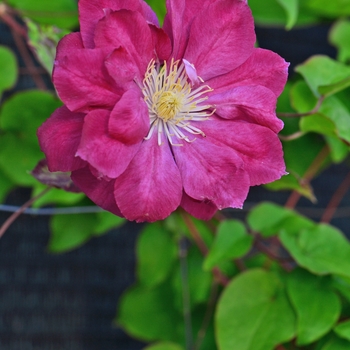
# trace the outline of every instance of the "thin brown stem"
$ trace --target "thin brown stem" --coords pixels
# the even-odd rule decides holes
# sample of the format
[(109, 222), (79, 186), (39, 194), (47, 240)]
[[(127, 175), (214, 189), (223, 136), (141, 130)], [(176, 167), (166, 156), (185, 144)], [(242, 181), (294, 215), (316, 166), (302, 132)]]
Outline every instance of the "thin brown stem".
[(314, 108), (311, 110), (307, 112), (303, 113), (277, 113), (277, 116), (280, 117), (296, 118), (297, 117), (309, 116), (314, 114), (318, 112), (325, 98), (325, 96), (321, 96), (318, 100)]
[[(309, 167), (300, 181), (301, 181), (305, 184), (309, 184), (310, 182), (321, 168), (325, 160), (328, 156), (330, 151), (328, 146), (326, 145), (325, 145), (316, 157)], [(293, 191), (287, 201), (285, 205), (286, 209), (287, 208), (293, 209), (297, 204), (301, 196), (297, 191)]]
[(11, 10), (6, 4), (2, 3), (0, 3), (0, 19), (8, 26), (14, 31), (25, 38), (27, 38), (27, 32), (25, 28), (17, 22), (11, 14)]
[(288, 135), (284, 135), (280, 134), (278, 135), (280, 139), (280, 140), (285, 141), (292, 141), (297, 139), (305, 135), (305, 133), (301, 131), (297, 131), (299, 132), (296, 132), (292, 134)]
[(320, 221), (325, 223), (329, 223), (332, 219), (341, 201), (350, 188), (350, 171), (337, 189), (333, 195), (326, 208), (322, 216)]
[(52, 187), (47, 187), (41, 192), (36, 196), (32, 198), (25, 203), (15, 212), (6, 220), (0, 228), (0, 238), (1, 238), (12, 223), (28, 208), (37, 200), (47, 193), (51, 188)]
[[(180, 211), (182, 217), (189, 230), (190, 234), (198, 248), (204, 257), (208, 254), (208, 249), (205, 243), (196, 227), (193, 222), (191, 218), (186, 212), (182, 211)], [(218, 267), (214, 267), (212, 271), (215, 278), (221, 285), (225, 286), (229, 283), (229, 279), (224, 275)]]

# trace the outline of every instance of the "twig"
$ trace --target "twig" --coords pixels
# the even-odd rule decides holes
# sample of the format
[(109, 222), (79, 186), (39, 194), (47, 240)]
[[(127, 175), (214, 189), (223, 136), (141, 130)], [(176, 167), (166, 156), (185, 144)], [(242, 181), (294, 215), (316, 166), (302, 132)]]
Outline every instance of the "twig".
[(40, 198), (48, 192), (51, 188), (52, 187), (47, 187), (41, 192), (36, 196), (32, 198), (25, 203), (14, 213), (8, 218), (0, 228), (0, 238), (1, 238), (12, 223), (29, 207), (38, 199)]
[(17, 33), (25, 38), (27, 38), (27, 34), (26, 29), (17, 22), (10, 13), (11, 13), (11, 9), (5, 4), (4, 3), (0, 3), (0, 17), (3, 22), (13, 30)]
[(299, 138), (305, 135), (305, 133), (301, 131), (297, 131), (299, 132), (296, 132), (292, 134), (288, 135), (284, 135), (280, 134), (278, 135), (280, 139), (280, 140), (285, 141), (291, 141)]
[(341, 201), (349, 189), (350, 187), (350, 171), (345, 178), (339, 186), (329, 202), (322, 216), (320, 221), (325, 223), (329, 223), (333, 217)]
[(309, 116), (314, 114), (318, 112), (325, 98), (325, 96), (321, 96), (318, 100), (315, 106), (311, 111), (303, 113), (277, 113), (277, 116), (280, 117), (298, 117)]

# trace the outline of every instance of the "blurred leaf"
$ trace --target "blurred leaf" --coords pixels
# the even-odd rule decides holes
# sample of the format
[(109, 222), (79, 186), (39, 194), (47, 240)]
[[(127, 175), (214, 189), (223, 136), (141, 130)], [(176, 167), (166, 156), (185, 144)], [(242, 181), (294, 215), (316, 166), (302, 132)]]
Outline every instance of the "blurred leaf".
[(327, 17), (334, 17), (350, 15), (350, 5), (349, 1), (345, 0), (331, 0), (333, 1), (325, 0), (304, 0), (305, 4), (310, 10), (314, 11), (314, 12)]
[(35, 52), (37, 57), (39, 61), (46, 70), (51, 74), (56, 53), (56, 48), (59, 41), (63, 36), (69, 33), (69, 31), (60, 29), (58, 27), (46, 25), (40, 25), (34, 22), (28, 18), (25, 20), (28, 30), (29, 44)]
[(159, 222), (152, 224), (148, 224), (143, 230), (139, 236), (136, 249), (138, 262), (137, 265), (137, 274), (141, 284), (148, 287), (154, 286), (164, 281), (169, 274), (176, 260), (177, 252), (177, 248), (176, 244), (170, 235)]
[(99, 212), (96, 213), (96, 214), (98, 221), (97, 225), (94, 229), (94, 235), (98, 236), (104, 234), (110, 230), (119, 227), (125, 223), (126, 221), (125, 219), (115, 215), (109, 212), (103, 211)]
[[(37, 145), (38, 143), (36, 133), (38, 128), (62, 103), (52, 93), (35, 90), (28, 90), (26, 91), (17, 93), (3, 103), (0, 113), (0, 125), (2, 129), (19, 133), (20, 136)], [(35, 164), (33, 166), (31, 170), (34, 168)]]
[(333, 122), (328, 118), (322, 115), (318, 114), (314, 114), (314, 115), (301, 118), (300, 123), (300, 130), (304, 132), (315, 132), (321, 134), (330, 136), (334, 136), (335, 134), (335, 126)]
[(333, 273), (345, 276), (350, 276), (350, 244), (340, 231), (333, 227), (325, 224), (321, 224), (311, 228), (306, 228), (294, 233), (282, 230), (280, 234), (280, 238), (284, 246), (298, 263), (301, 266), (316, 274), (324, 275), (325, 274)]
[(17, 61), (15, 56), (11, 50), (4, 46), (0, 46), (0, 77), (1, 75), (0, 84), (0, 97), (1, 99), (2, 92), (13, 87), (17, 80), (18, 72)]
[(344, 83), (344, 81), (350, 77), (350, 67), (348, 67), (343, 64), (323, 55), (314, 55), (302, 64), (298, 65), (295, 70), (302, 75), (315, 96), (319, 97), (321, 94), (318, 88), (322, 87), (322, 91), (326, 89), (328, 95), (335, 93), (349, 85), (350, 83)]
[(162, 26), (163, 21), (166, 13), (165, 1), (153, 0), (146, 0), (146, 2), (150, 5), (157, 16), (161, 26)]
[(340, 337), (346, 339), (350, 341), (350, 320), (347, 320), (347, 321), (339, 323), (334, 329), (335, 333)]
[(276, 345), (287, 341), (293, 338), (295, 334), (295, 318), (294, 313), (288, 301), (283, 285), (279, 279), (273, 272), (269, 272), (259, 269), (255, 269), (243, 273), (234, 279), (224, 290), (219, 300), (216, 312), (216, 328), (217, 340), (220, 350), (231, 350), (235, 349), (244, 350), (272, 350)]
[(221, 222), (218, 228), (217, 234), (207, 256), (204, 261), (203, 268), (207, 271), (211, 269), (220, 262), (224, 260), (235, 259), (244, 256), (250, 249), (252, 245), (253, 241), (253, 237), (248, 234), (244, 225), (240, 221), (236, 220), (226, 220)]
[(182, 318), (182, 314), (175, 309), (173, 305), (173, 301), (175, 297), (173, 292), (168, 283), (164, 283), (153, 288), (149, 289), (143, 286), (138, 285), (131, 288), (121, 297), (119, 307), (119, 314), (116, 320), (117, 324), (123, 327), (127, 332), (133, 336), (143, 340), (150, 341), (161, 340), (177, 342), (181, 336), (178, 331), (178, 326), (183, 324)]
[(278, 3), (282, 6), (285, 11), (287, 16), (287, 20), (286, 29), (290, 29), (294, 26), (296, 22), (298, 17), (299, 1), (300, 0), (277, 0)]
[(90, 214), (59, 215), (53, 216), (51, 219), (50, 224), (51, 234), (48, 248), (50, 252), (57, 253), (65, 252), (71, 250), (80, 246), (88, 240), (92, 235), (98, 221), (96, 215), (88, 213)]
[(73, 29), (78, 27), (78, 22), (77, 1), (73, 0), (57, 0), (53, 1), (31, 0), (7, 0), (7, 3), (11, 6), (17, 9), (20, 14), (25, 17), (28, 17), (35, 21), (39, 23), (45, 24), (54, 25), (61, 28)]
[(143, 349), (144, 350), (183, 350), (185, 349), (181, 346), (177, 344), (168, 342), (160, 342), (162, 343), (153, 344)]
[(349, 152), (349, 146), (342, 142), (339, 138), (330, 136), (326, 136), (325, 138), (330, 149), (330, 154), (333, 162), (335, 163), (339, 163), (343, 161), (345, 159)]
[(5, 175), (0, 168), (0, 203), (3, 203), (4, 200), (7, 195), (10, 191), (11, 189), (15, 187), (14, 183), (10, 180), (10, 178)]
[(349, 350), (350, 348), (350, 342), (344, 339), (336, 338), (338, 337), (334, 337), (324, 345), (321, 349), (322, 350)]
[(287, 285), (287, 289), (289, 297), (297, 315), (297, 345), (305, 345), (313, 342), (320, 338), (325, 334), (330, 331), (340, 316), (341, 306), (339, 298), (329, 287), (330, 283), (326, 278), (313, 275), (302, 269), (297, 269), (288, 276)]
[(337, 47), (338, 51), (338, 57), (337, 55), (338, 60), (344, 63), (350, 60), (350, 43), (349, 39), (350, 35), (350, 21), (345, 19), (340, 19), (333, 25), (330, 31), (329, 38), (330, 43)]
[[(188, 249), (187, 254), (188, 255), (182, 258), (186, 259), (187, 271), (186, 270), (188, 286), (191, 302), (192, 308), (196, 305), (207, 301), (209, 295), (212, 282), (212, 273), (203, 270), (202, 266), (203, 262), (203, 258), (200, 252), (196, 247), (193, 246)], [(183, 310), (183, 290), (184, 288), (181, 267), (180, 263), (178, 263), (177, 268), (174, 273), (172, 277), (171, 284), (173, 288), (176, 293), (177, 299), (175, 300), (175, 304), (179, 310)]]
[(279, 25), (284, 26), (287, 20), (286, 17), (286, 13), (283, 9), (278, 1), (274, 0), (266, 0), (262, 2), (261, 0), (249, 0), (249, 7), (251, 8), (255, 22), (258, 24)]
[(333, 277), (332, 286), (339, 291), (342, 296), (349, 302), (350, 302), (350, 278), (348, 277), (333, 275)]

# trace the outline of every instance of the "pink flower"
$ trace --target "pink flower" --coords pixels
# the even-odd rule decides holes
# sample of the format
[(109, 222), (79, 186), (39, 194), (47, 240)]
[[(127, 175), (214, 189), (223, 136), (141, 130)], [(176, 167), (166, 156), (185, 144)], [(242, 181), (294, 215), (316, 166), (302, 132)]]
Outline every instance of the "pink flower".
[(80, 32), (67, 35), (59, 43), (53, 73), (53, 80), (58, 93), (64, 104), (39, 128), (38, 135), (41, 147), (46, 156), (50, 171), (70, 171), (73, 182), (92, 200), (101, 207), (125, 218), (139, 222), (164, 219), (180, 206), (197, 218), (210, 219), (218, 208), (241, 207), (251, 186), (272, 182), (285, 174), (282, 148), (277, 135), (284, 124), (275, 116), (276, 99), (283, 89), (287, 76), (287, 65), (283, 59), (271, 51), (254, 48), (255, 38), (253, 18), (245, 0), (168, 0), (164, 27), (160, 28), (155, 15), (147, 4), (141, 0), (79, 0)]

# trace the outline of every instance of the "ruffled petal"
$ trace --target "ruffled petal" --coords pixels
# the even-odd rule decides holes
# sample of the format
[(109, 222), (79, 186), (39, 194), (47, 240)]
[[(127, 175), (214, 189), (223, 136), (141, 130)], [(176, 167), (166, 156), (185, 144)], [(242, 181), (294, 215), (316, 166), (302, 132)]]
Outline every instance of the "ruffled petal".
[(62, 38), (59, 42), (57, 46), (56, 52), (56, 56), (55, 60), (59, 60), (68, 55), (76, 50), (82, 49), (84, 48), (80, 32), (73, 32), (75, 33), (70, 33)]
[(157, 56), (157, 57), (160, 61), (165, 60), (167, 60), (171, 54), (172, 50), (171, 42), (169, 37), (168, 36), (164, 31), (164, 30), (152, 24), (149, 24), (151, 31), (155, 48)]
[(216, 93), (215, 89), (206, 102), (215, 106), (215, 113), (222, 118), (240, 120), (259, 124), (269, 128), (275, 132), (279, 132), (283, 127), (283, 122), (277, 118), (275, 113), (276, 103), (276, 96), (272, 91), (262, 86), (242, 86), (227, 90), (221, 93)]
[(113, 213), (115, 215), (123, 217), (119, 209), (116, 204), (114, 197), (113, 191), (114, 187), (114, 180), (108, 181), (102, 179), (98, 179), (93, 175), (89, 169), (89, 167), (86, 167), (72, 172), (71, 176), (72, 180), (77, 187), (83, 192), (95, 203), (102, 208)]
[(108, 130), (109, 112), (104, 110), (94, 110), (85, 116), (81, 141), (76, 154), (92, 165), (101, 174), (110, 178), (115, 178), (124, 172), (140, 146), (140, 143), (131, 145), (126, 145), (110, 136)]
[(138, 222), (146, 221), (151, 222), (164, 219), (168, 216), (180, 205), (182, 194), (182, 185), (180, 173), (175, 163), (169, 145), (165, 144), (158, 146), (156, 137), (153, 137), (149, 140), (144, 142), (139, 150), (124, 173), (116, 179), (115, 186), (115, 195), (116, 201), (123, 215), (129, 220), (135, 220)]
[(150, 121), (148, 112), (148, 108), (141, 95), (141, 91), (134, 89), (126, 91), (126, 92), (118, 102), (112, 112), (109, 119), (108, 128), (109, 135), (123, 143), (129, 145), (141, 142), (144, 137), (147, 136), (150, 126)]
[(217, 0), (200, 13), (194, 19), (190, 30), (189, 39), (184, 58), (194, 65), (200, 77), (205, 80), (227, 73), (240, 65), (249, 58), (254, 49), (255, 37), (253, 17), (249, 8), (246, 3), (239, 0)]
[(39, 128), (37, 133), (41, 150), (45, 153), (49, 170), (53, 172), (57, 171), (66, 172), (78, 169), (85, 166), (86, 162), (79, 157), (76, 157), (76, 153), (81, 137), (84, 118), (85, 114), (70, 112), (64, 105), (55, 111)]
[(106, 54), (100, 49), (89, 50), (85, 49), (80, 49), (67, 52), (67, 55), (63, 55), (63, 50), (60, 54), (60, 59), (56, 60), (53, 73), (53, 82), (61, 99), (71, 111), (86, 112), (93, 108), (103, 108), (112, 109), (117, 101), (120, 97), (120, 91), (116, 86), (113, 79), (109, 76), (104, 64)]
[(201, 129), (206, 135), (206, 139), (210, 142), (220, 145), (226, 145), (239, 155), (243, 162), (245, 171), (249, 174), (250, 180), (250, 186), (265, 184), (276, 180), (286, 174), (282, 146), (280, 141), (276, 134), (268, 128), (255, 124), (221, 119), (213, 117), (201, 125)]
[(163, 28), (170, 38), (172, 42), (173, 50), (172, 56), (177, 60), (182, 58), (184, 54), (188, 41), (190, 28), (194, 18), (214, 0), (166, 0), (167, 13), (164, 20)]
[(190, 197), (184, 192), (182, 198), (180, 206), (186, 211), (193, 216), (201, 220), (207, 220), (211, 219), (218, 209), (212, 202), (208, 201), (202, 201), (194, 200), (194, 199)]
[(133, 57), (139, 68), (139, 71), (143, 74), (146, 70), (148, 64), (154, 56), (154, 48), (153, 39), (150, 27), (141, 14), (126, 10), (120, 10), (106, 15), (103, 19), (98, 22), (95, 31), (95, 36), (94, 38), (96, 47), (103, 48), (107, 48), (111, 51), (121, 46)]
[(210, 87), (219, 92), (239, 86), (246, 86), (261, 85), (273, 91), (276, 96), (279, 96), (283, 90), (288, 77), (288, 68), (289, 64), (277, 54), (271, 51), (258, 48), (254, 49), (253, 53), (242, 65), (225, 75), (218, 77), (216, 77), (206, 82)]
[(86, 48), (94, 48), (94, 34), (95, 28), (99, 20), (103, 18), (106, 14), (106, 9), (109, 9), (113, 11), (117, 11), (123, 9), (140, 12), (139, 13), (144, 17), (147, 22), (152, 23), (159, 26), (157, 17), (148, 4), (141, 0), (79, 0), (78, 7), (79, 5), (79, 21), (83, 40)]
[(200, 136), (197, 139), (190, 143), (178, 140), (183, 146), (173, 147), (172, 149), (182, 177), (184, 189), (187, 194), (194, 199), (200, 201), (210, 201), (219, 209), (230, 207), (241, 208), (246, 197), (249, 189), (250, 182), (248, 174), (244, 171), (242, 160), (231, 149), (226, 146), (221, 147), (211, 143), (207, 139)]

